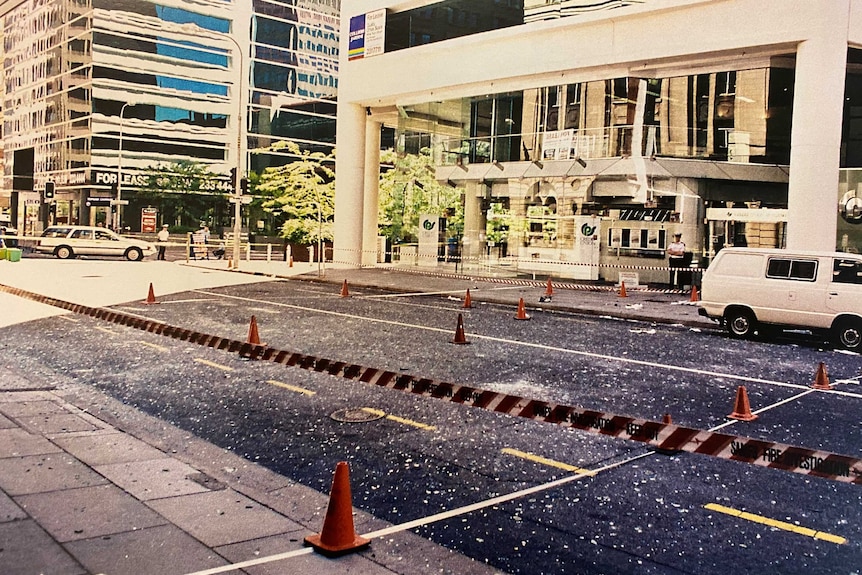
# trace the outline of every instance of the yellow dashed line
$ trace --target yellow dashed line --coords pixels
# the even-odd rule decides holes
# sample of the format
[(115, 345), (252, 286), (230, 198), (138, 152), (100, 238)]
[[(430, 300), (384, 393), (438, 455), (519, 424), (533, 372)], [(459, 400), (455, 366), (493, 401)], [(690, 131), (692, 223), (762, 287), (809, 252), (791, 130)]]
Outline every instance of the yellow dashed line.
[(111, 335), (115, 335), (117, 334), (113, 331), (109, 329), (103, 327), (97, 326), (96, 325), (94, 329), (95, 329)]
[(847, 540), (842, 537), (781, 521), (731, 508), (716, 504), (711, 503), (704, 505), (705, 509), (729, 515), (771, 527), (791, 532), (829, 542), (839, 544), (844, 544)]
[(303, 394), (311, 396), (316, 394), (316, 392), (300, 387), (288, 384), (275, 380), (266, 380), (269, 384)]
[(165, 352), (169, 351), (169, 347), (162, 346), (148, 342), (144, 341), (139, 341), (140, 344), (150, 347), (159, 351)]
[(502, 448), (502, 453), (515, 456), (534, 462), (572, 472), (582, 474), (595, 475), (595, 473), (587, 469), (581, 468), (565, 463), (549, 459), (530, 453), (510, 448)]
[(219, 364), (206, 360), (198, 358), (195, 358), (194, 361), (205, 365), (225, 371), (233, 371), (234, 369), (230, 367)]
[(363, 407), (362, 410), (376, 415), (383, 416), (387, 419), (399, 423), (425, 430), (435, 430), (436, 427), (393, 415), (386, 415), (384, 411)]

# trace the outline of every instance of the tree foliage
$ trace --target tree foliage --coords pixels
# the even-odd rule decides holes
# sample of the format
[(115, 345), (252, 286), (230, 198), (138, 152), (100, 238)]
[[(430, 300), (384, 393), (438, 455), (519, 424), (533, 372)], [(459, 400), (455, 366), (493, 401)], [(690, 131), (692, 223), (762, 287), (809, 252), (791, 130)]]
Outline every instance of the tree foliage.
[(280, 229), (280, 235), (292, 242), (299, 244), (311, 244), (320, 240), (331, 240), (334, 205), (335, 174), (332, 168), (334, 155), (300, 149), (299, 145), (293, 142), (281, 142), (272, 148), (284, 150), (297, 158), (284, 166), (266, 168), (256, 183), (255, 189), (256, 193), (272, 197), (262, 203), (264, 209), (285, 220)]
[(211, 172), (205, 164), (185, 160), (166, 165), (152, 166), (147, 169), (147, 175), (140, 185), (137, 194), (139, 198), (158, 206), (162, 213), (176, 225), (188, 225), (193, 227), (198, 220), (211, 221), (215, 204), (212, 196), (222, 196), (229, 185), (223, 176)]
[(438, 183), (434, 176), (434, 167), (430, 152), (426, 147), (420, 154), (398, 154), (392, 150), (381, 151), (381, 163), (394, 165), (394, 168), (381, 175), (379, 199), (379, 222), (382, 234), (388, 237), (395, 243), (417, 241), (419, 221), (421, 214), (434, 214), (447, 217), (449, 236), (460, 236), (463, 229), (463, 209), (460, 190)]

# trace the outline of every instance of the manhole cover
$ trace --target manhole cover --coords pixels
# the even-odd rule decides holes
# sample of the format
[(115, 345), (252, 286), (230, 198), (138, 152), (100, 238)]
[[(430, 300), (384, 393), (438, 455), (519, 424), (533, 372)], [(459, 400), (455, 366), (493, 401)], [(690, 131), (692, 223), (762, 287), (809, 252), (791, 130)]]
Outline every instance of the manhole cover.
[(331, 414), (331, 418), (340, 422), (370, 422), (384, 417), (385, 413), (382, 411), (370, 408), (362, 407), (356, 408), (348, 408), (339, 410)]

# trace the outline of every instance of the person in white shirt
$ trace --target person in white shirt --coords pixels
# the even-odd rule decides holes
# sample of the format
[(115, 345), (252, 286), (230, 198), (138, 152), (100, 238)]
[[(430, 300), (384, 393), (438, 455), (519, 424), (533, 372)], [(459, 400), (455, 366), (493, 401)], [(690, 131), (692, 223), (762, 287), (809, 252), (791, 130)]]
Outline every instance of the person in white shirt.
[(681, 282), (681, 274), (679, 270), (684, 267), (684, 258), (686, 246), (682, 239), (682, 233), (674, 233), (674, 241), (669, 244), (666, 251), (669, 256), (669, 261), (670, 275), (669, 282), (671, 286), (682, 287)]
[(158, 244), (157, 245), (158, 249), (157, 260), (165, 260), (166, 245), (169, 239), (169, 235), (168, 224), (164, 224), (160, 230), (157, 235)]

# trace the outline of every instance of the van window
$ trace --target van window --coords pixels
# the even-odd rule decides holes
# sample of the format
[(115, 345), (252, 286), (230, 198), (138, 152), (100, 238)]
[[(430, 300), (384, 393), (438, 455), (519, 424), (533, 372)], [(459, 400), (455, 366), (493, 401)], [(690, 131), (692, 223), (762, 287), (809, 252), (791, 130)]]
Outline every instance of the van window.
[(817, 260), (802, 260), (786, 258), (769, 258), (767, 266), (767, 278), (798, 280), (803, 281), (814, 281), (816, 278), (817, 266)]
[(838, 283), (843, 283), (862, 284), (862, 261), (854, 259), (835, 258), (833, 265), (833, 276), (832, 281)]

